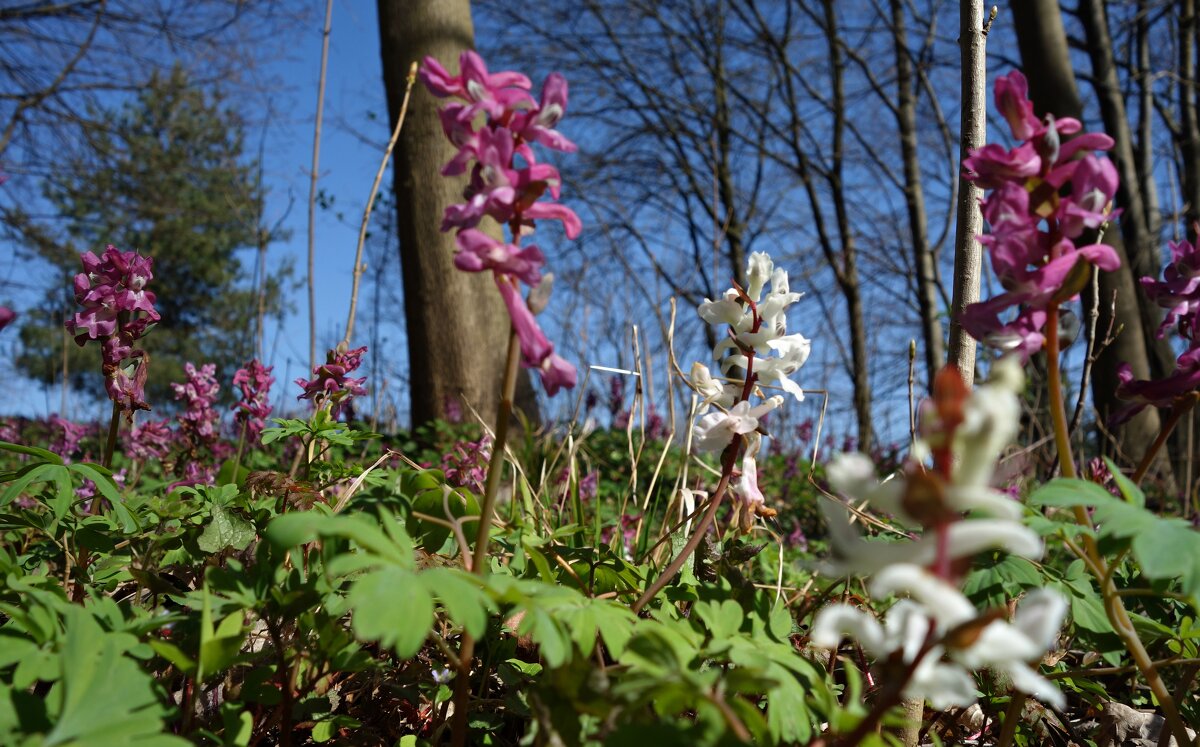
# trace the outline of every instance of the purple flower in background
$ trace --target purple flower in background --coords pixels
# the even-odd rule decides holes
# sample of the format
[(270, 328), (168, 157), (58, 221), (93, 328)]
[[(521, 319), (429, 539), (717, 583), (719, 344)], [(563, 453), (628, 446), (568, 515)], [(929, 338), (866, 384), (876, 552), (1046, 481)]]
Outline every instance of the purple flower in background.
[(2, 330), (10, 324), (16, 317), (16, 312), (5, 306), (0, 306), (0, 330)]
[[(1194, 245), (1185, 240), (1169, 243), (1171, 260), (1163, 271), (1163, 280), (1159, 281), (1151, 277), (1145, 277), (1140, 280), (1143, 289), (1156, 304), (1168, 310), (1158, 334), (1162, 338), (1171, 326), (1177, 325), (1181, 335), (1193, 343), (1200, 342), (1200, 239)], [(1200, 236), (1200, 223), (1194, 228)]]
[(183, 402), (183, 410), (177, 415), (180, 439), (184, 447), (184, 480), (181, 484), (193, 485), (202, 482), (212, 482), (211, 468), (200, 466), (202, 458), (215, 456), (218, 449), (220, 415), (214, 406), (221, 386), (217, 383), (215, 364), (203, 364), (198, 371), (189, 361), (185, 366), (186, 382), (172, 384), (176, 400)]
[[(577, 146), (555, 129), (567, 109), (568, 85), (562, 76), (553, 72), (544, 82), (540, 100), (532, 98), (530, 79), (516, 72), (490, 73), (479, 54), (468, 50), (459, 57), (460, 75), (451, 75), (437, 60), (426, 56), (419, 75), (429, 91), (437, 97), (459, 99), (442, 107), (438, 115), (445, 135), (459, 151), (442, 169), (443, 175), (470, 174), (464, 202), (446, 207), (441, 230), (459, 230), (454, 265), (465, 272), (492, 272), (520, 344), (522, 366), (536, 369), (549, 396), (576, 385), (576, 368), (558, 355), (536, 321), (530, 303), (523, 296), (520, 283), (536, 289), (541, 283), (545, 257), (537, 245), (519, 246), (522, 237), (533, 230), (535, 220), (560, 220), (569, 239), (577, 237), (583, 226), (573, 210), (555, 202), (560, 195), (561, 177), (554, 166), (537, 161), (531, 143), (570, 153)], [(509, 228), (511, 244), (495, 239), (475, 228), (486, 216)]]
[[(995, 81), (995, 102), (1020, 144), (1010, 150), (992, 143), (976, 150), (964, 161), (965, 178), (992, 192), (982, 201), (982, 211), (991, 231), (978, 239), (988, 249), (994, 272), (1006, 292), (965, 309), (959, 320), (965, 330), (983, 343), (1026, 359), (1043, 347), (1047, 310), (1077, 295), (1087, 277), (1087, 264), (1109, 272), (1119, 266), (1118, 254), (1104, 243), (1076, 247), (1075, 242), (1086, 230), (1099, 228), (1117, 214), (1109, 208), (1119, 182), (1114, 164), (1087, 151), (1111, 149), (1113, 140), (1102, 133), (1081, 134), (1063, 143), (1062, 136), (1079, 134), (1082, 124), (1072, 118), (1037, 120), (1027, 96), (1027, 81), (1018, 70)], [(1016, 308), (1015, 318), (1004, 319), (1010, 309)]]
[(83, 309), (66, 322), (67, 329), (73, 334), (78, 345), (83, 346), (90, 340), (99, 340), (102, 344), (102, 368), (105, 378), (105, 387), (110, 399), (129, 415), (140, 409), (150, 409), (144, 398), (148, 356), (134, 345), (160, 317), (154, 306), (155, 294), (145, 288), (152, 278), (152, 259), (133, 252), (121, 252), (110, 244), (100, 257), (89, 251), (80, 256), (84, 271), (74, 278), (75, 299)]
[(309, 399), (317, 409), (331, 403), (331, 414), (335, 419), (355, 396), (364, 396), (367, 392), (364, 385), (367, 377), (351, 378), (347, 377), (361, 365), (361, 359), (367, 350), (366, 346), (347, 351), (345, 344), (327, 352), (327, 363), (318, 366), (313, 370), (314, 376), (311, 380), (299, 378), (294, 382), (304, 390), (296, 399)]
[(443, 455), (441, 467), (447, 482), (450, 486), (466, 488), (477, 494), (483, 495), (488, 465), (492, 454), (492, 437), (486, 434), (477, 442), (462, 441), (456, 442), (448, 453)]
[(235, 421), (240, 425), (245, 425), (245, 437), (252, 442), (256, 442), (265, 425), (265, 420), (272, 412), (269, 396), (270, 388), (275, 379), (271, 374), (273, 367), (265, 367), (256, 359), (252, 359), (234, 373), (233, 383), (240, 391), (240, 400), (231, 407), (236, 410)]
[(161, 460), (170, 453), (175, 437), (168, 419), (148, 421), (134, 426), (126, 436), (124, 450), (128, 457), (138, 460)]
[(1119, 384), (1116, 391), (1118, 397), (1131, 403), (1111, 416), (1111, 426), (1123, 423), (1147, 407), (1170, 408), (1183, 398), (1190, 396), (1195, 397), (1200, 390), (1200, 342), (1178, 357), (1175, 371), (1163, 379), (1146, 381), (1134, 379), (1129, 363), (1123, 363), (1118, 370)]
[(49, 450), (59, 455), (68, 463), (79, 450), (79, 444), (89, 431), (88, 426), (75, 423), (56, 414), (52, 414), (49, 418), (49, 422), (55, 433), (55, 438), (49, 444)]
[(1200, 399), (1200, 276), (1200, 240), (1196, 246), (1186, 241), (1170, 242), (1171, 261), (1164, 270), (1162, 282), (1150, 277), (1141, 277), (1141, 284), (1152, 300), (1169, 311), (1158, 333), (1161, 338), (1172, 325), (1190, 346), (1177, 358), (1175, 371), (1163, 379), (1150, 381), (1134, 381), (1130, 366), (1126, 363), (1117, 371), (1121, 383), (1117, 389), (1117, 395), (1131, 404), (1111, 416), (1114, 423), (1124, 422), (1147, 406), (1162, 408), (1193, 407)]
[(594, 499), (598, 495), (599, 481), (599, 472), (596, 470), (590, 470), (581, 478), (578, 484), (579, 497), (581, 501), (586, 501)]

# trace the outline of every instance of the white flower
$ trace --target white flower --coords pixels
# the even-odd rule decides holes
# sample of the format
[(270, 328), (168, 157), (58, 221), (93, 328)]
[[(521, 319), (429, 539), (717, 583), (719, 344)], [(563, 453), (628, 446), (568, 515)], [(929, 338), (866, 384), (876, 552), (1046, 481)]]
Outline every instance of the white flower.
[(708, 368), (698, 361), (693, 363), (689, 378), (691, 384), (699, 394), (703, 396), (706, 403), (723, 393), (724, 388), (722, 383), (712, 377)]
[(762, 504), (766, 501), (758, 487), (758, 463), (748, 448), (742, 459), (742, 477), (738, 478), (737, 488), (733, 489), (747, 506), (757, 503)]
[(959, 590), (920, 566), (898, 564), (880, 573), (871, 584), (871, 593), (880, 596), (902, 592), (911, 598), (898, 601), (888, 612), (883, 626), (866, 614), (846, 604), (832, 605), (819, 612), (810, 637), (814, 646), (833, 649), (846, 634), (856, 639), (866, 652), (880, 660), (900, 651), (903, 662), (911, 664), (933, 633), (935, 642), (916, 667), (904, 691), (906, 696), (927, 698), (938, 709), (952, 705), (965, 706), (975, 701), (975, 686), (969, 671), (988, 668), (1006, 672), (1017, 689), (1061, 709), (1066, 704), (1062, 693), (1028, 664), (1039, 659), (1052, 644), (1066, 612), (1066, 600), (1056, 592), (1044, 589), (1033, 590), (1019, 606), (1012, 623), (1000, 620), (987, 622), (968, 646), (955, 645), (953, 638), (942, 640), (949, 631), (979, 619), (975, 609)]
[(693, 439), (694, 447), (697, 452), (719, 452), (729, 445), (735, 435), (751, 433), (758, 428), (758, 419), (781, 404), (783, 398), (777, 396), (769, 399), (754, 408), (746, 401), (739, 402), (726, 412), (715, 411), (702, 416), (693, 429)]
[(751, 254), (748, 265), (746, 294), (757, 303), (765, 283), (771, 275), (773, 268), (773, 260), (766, 252), (756, 252)]
[(705, 322), (715, 325), (725, 324), (733, 328), (735, 333), (748, 330), (753, 322), (752, 316), (739, 300), (739, 296), (735, 290), (730, 289), (725, 292), (724, 297), (716, 301), (707, 299), (698, 306), (698, 314)]

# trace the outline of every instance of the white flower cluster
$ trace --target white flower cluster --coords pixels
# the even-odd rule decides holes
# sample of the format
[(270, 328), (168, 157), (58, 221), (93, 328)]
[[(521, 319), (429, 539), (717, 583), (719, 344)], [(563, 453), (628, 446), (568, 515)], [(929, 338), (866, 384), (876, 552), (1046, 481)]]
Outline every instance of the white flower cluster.
[[(787, 334), (785, 311), (803, 295), (790, 291), (787, 272), (775, 266), (768, 253), (751, 254), (747, 274), (747, 289), (730, 288), (719, 301), (705, 300), (698, 308), (699, 316), (710, 324), (728, 325), (729, 333), (714, 347), (714, 357), (719, 366), (721, 378), (714, 377), (707, 366), (699, 362), (693, 363), (689, 382), (703, 398), (704, 408), (715, 408), (701, 416), (693, 429), (693, 444), (697, 452), (720, 453), (738, 436), (744, 437), (746, 444), (740, 475), (731, 488), (749, 511), (743, 512), (743, 527), (765, 500), (757, 485), (756, 455), (762, 442), (758, 432), (760, 418), (783, 403), (783, 396), (772, 396), (752, 406), (745, 394), (762, 396), (755, 385), (775, 386), (803, 401), (803, 390), (789, 378), (805, 363), (810, 354), (811, 342), (800, 334)], [(752, 377), (751, 385), (727, 378), (735, 368)], [(769, 282), (770, 288), (764, 296), (764, 288)]]
[[(866, 651), (881, 661), (895, 655), (912, 670), (903, 694), (909, 698), (927, 698), (935, 708), (970, 705), (977, 696), (972, 671), (987, 667), (1008, 673), (1016, 689), (1061, 708), (1064, 703), (1062, 693), (1030, 667), (1053, 643), (1068, 606), (1060, 593), (1041, 588), (1025, 596), (1011, 622), (978, 611), (950, 580), (953, 562), (993, 548), (1031, 559), (1040, 558), (1044, 547), (1037, 534), (1020, 523), (1021, 504), (990, 486), (996, 461), (1018, 431), (1023, 375), (1017, 362), (1006, 358), (994, 364), (992, 380), (962, 400), (961, 414), (952, 425), (944, 422), (934, 406), (922, 411), (922, 434), (906, 472), (880, 484), (875, 478), (873, 464), (862, 454), (841, 455), (830, 464), (826, 473), (834, 490), (860, 500), (906, 524), (923, 526), (926, 532), (916, 541), (886, 542), (868, 541), (851, 525), (846, 508), (831, 501), (822, 501), (834, 557), (824, 570), (841, 575), (874, 575), (869, 589), (873, 596), (907, 596), (888, 610), (882, 625), (867, 613), (846, 604), (834, 604), (819, 612), (812, 630), (812, 643), (821, 648), (835, 648), (844, 634), (854, 637)], [(941, 449), (949, 480), (924, 467), (924, 458)]]

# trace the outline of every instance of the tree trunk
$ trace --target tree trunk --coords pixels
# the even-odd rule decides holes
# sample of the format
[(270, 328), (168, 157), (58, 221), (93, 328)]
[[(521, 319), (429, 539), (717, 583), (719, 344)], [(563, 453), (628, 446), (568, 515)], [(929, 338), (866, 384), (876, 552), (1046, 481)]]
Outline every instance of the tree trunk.
[[(1103, 240), (1114, 248), (1121, 260), (1121, 267), (1115, 272), (1098, 274), (1099, 317), (1097, 327), (1098, 344), (1102, 343), (1107, 330), (1112, 329), (1115, 339), (1100, 352), (1094, 366), (1092, 379), (1093, 399), (1099, 418), (1104, 421), (1123, 404), (1114, 396), (1118, 381), (1116, 373), (1121, 362), (1129, 362), (1136, 379), (1149, 379), (1151, 374), (1147, 343), (1136, 299), (1138, 292), (1120, 231), (1109, 230)], [(1066, 37), (1057, 0), (1014, 0), (1012, 6), (1022, 62), (1025, 69), (1037, 72), (1028, 76), (1030, 96), (1039, 115), (1049, 114), (1081, 118), (1083, 109), (1069, 55)], [(1158, 434), (1161, 421), (1157, 410), (1150, 407), (1124, 425), (1120, 433), (1120, 443), (1128, 458), (1137, 462)], [(1090, 286), (1083, 293), (1084, 299), (1091, 299), (1093, 292)]]
[[(982, 191), (973, 183), (962, 179), (960, 167), (956, 227), (953, 289), (947, 363), (956, 365), (968, 387), (974, 382), (976, 343), (957, 321), (967, 306), (980, 300), (980, 285), (982, 261), (982, 249), (976, 238), (982, 231), (982, 216), (979, 207)], [(961, 53), (961, 103), (959, 164), (967, 158), (971, 151), (983, 146), (986, 138), (986, 80), (985, 37), (983, 33), (983, 0), (960, 0), (959, 42)]]
[(941, 324), (938, 317), (938, 300), (934, 268), (935, 264), (928, 237), (926, 212), (921, 175), (916, 125), (916, 99), (905, 25), (906, 21), (903, 3), (899, 0), (890, 0), (891, 20), (897, 70), (897, 99), (896, 116), (902, 154), (904, 177), (904, 196), (906, 205), (916, 272), (916, 287), (926, 367), (926, 389), (931, 386), (937, 371), (943, 364), (945, 356)]
[(858, 429), (858, 450), (868, 454), (873, 444), (873, 430), (871, 412), (871, 393), (864, 305), (857, 268), (856, 236), (850, 222), (843, 179), (843, 147), (846, 110), (843, 77), (844, 65), (833, 0), (824, 0), (824, 16), (831, 73), (831, 105), (833, 117), (832, 167), (828, 177), (842, 249), (842, 266), (838, 281), (847, 305), (851, 342), (853, 397)]
[(1197, 0), (1181, 0), (1178, 83), (1180, 116), (1180, 136), (1178, 140), (1182, 164), (1181, 175), (1187, 236), (1192, 242), (1200, 240), (1195, 227), (1196, 222), (1200, 220), (1200, 124), (1198, 114), (1200, 94), (1197, 79), (1196, 43), (1197, 25)]
[[(413, 426), (441, 417), (461, 403), (474, 406), (489, 424), (497, 413), (510, 321), (489, 273), (462, 273), (453, 266), (454, 234), (439, 231), (444, 207), (462, 200), (466, 178), (443, 178), (438, 171), (457, 152), (443, 134), (436, 112), (440, 102), (417, 83), (412, 93), (408, 114), (395, 149), (394, 176), (410, 368), (411, 415)], [(391, 125), (397, 121), (410, 64), (431, 55), (453, 71), (462, 51), (473, 48), (474, 38), (469, 0), (378, 0), (382, 61)], [(517, 398), (532, 418), (538, 416), (527, 374), (523, 371)]]
[[(1082, 0), (1079, 9), (1079, 16), (1085, 30), (1094, 86), (1106, 133), (1115, 140), (1110, 155), (1121, 179), (1115, 198), (1117, 206), (1123, 209), (1120, 219), (1121, 230), (1134, 278), (1158, 275), (1161, 263), (1158, 238), (1150, 232), (1135, 162), (1133, 140), (1120, 82), (1118, 78), (1105, 8), (1102, 0)], [(1144, 337), (1149, 344), (1148, 352), (1152, 375), (1159, 379), (1174, 370), (1175, 356), (1167, 342), (1156, 336), (1162, 320), (1161, 310), (1144, 293), (1135, 293)]]

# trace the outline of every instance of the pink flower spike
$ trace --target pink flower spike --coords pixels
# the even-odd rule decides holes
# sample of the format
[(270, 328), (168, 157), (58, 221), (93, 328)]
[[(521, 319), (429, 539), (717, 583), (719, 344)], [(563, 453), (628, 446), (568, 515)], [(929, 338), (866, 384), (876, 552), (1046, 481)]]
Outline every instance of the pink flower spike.
[(10, 324), (16, 317), (16, 313), (9, 308), (4, 306), (0, 306), (0, 330), (2, 330)]
[(545, 359), (539, 369), (539, 374), (543, 385), (546, 390), (548, 396), (554, 396), (562, 388), (573, 389), (577, 384), (577, 373), (574, 366), (556, 354), (552, 354)]
[(553, 352), (553, 346), (542, 331), (521, 295), (513, 279), (503, 275), (496, 275), (495, 280), (497, 287), (508, 310), (512, 325), (518, 339), (522, 355), (522, 364), (527, 367), (540, 369), (546, 360)]
[(465, 229), (458, 234), (457, 241), (460, 251), (456, 253), (454, 261), (457, 268), (469, 272), (478, 272), (490, 269), (498, 273), (511, 275), (518, 278), (531, 287), (538, 285), (541, 279), (540, 269), (546, 261), (539, 248), (535, 244), (524, 247), (503, 243), (476, 229)]
[(582, 230), (582, 224), (576, 213), (566, 206), (556, 203), (536, 202), (524, 210), (523, 217), (527, 219), (550, 219), (562, 221), (567, 238), (576, 239)]
[(543, 86), (540, 104), (537, 108), (526, 113), (519, 113), (515, 119), (513, 129), (528, 141), (538, 142), (549, 148), (564, 152), (574, 152), (578, 149), (575, 144), (553, 128), (564, 116), (567, 103), (568, 84), (560, 73), (551, 73), (546, 79)]
[(1031, 143), (1026, 142), (1010, 151), (997, 144), (989, 144), (972, 152), (971, 156), (964, 160), (965, 178), (975, 183), (982, 189), (996, 189), (1007, 181), (1022, 180), (1037, 175), (1042, 167), (1042, 159)]
[(994, 85), (994, 98), (996, 107), (1006, 119), (1015, 138), (1019, 140), (1031, 140), (1041, 128), (1041, 122), (1034, 113), (1032, 102), (1028, 99), (1028, 87), (1026, 78), (1020, 71), (1015, 70), (1008, 75), (998, 78)]

